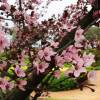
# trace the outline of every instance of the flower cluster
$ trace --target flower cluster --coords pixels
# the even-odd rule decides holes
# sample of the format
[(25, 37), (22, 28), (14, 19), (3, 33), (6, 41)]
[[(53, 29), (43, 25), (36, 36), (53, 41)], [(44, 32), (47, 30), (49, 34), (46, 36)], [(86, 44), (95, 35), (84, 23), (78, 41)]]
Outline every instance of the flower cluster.
[(9, 47), (10, 44), (8, 39), (7, 38), (5, 33), (3, 32), (5, 31), (0, 30), (0, 52), (3, 52), (4, 49), (8, 47)]
[[(56, 78), (60, 78), (61, 73), (60, 69), (64, 68), (65, 64), (70, 64), (71, 67), (65, 71), (65, 76), (70, 76), (70, 78), (74, 78), (76, 79), (80, 77), (81, 75), (85, 75), (90, 81), (95, 75), (95, 71), (89, 71), (86, 69), (90, 68), (95, 61), (95, 56), (91, 52), (87, 52), (87, 50), (89, 46), (89, 42), (85, 37), (84, 32), (87, 30), (81, 28), (80, 20), (84, 18), (87, 13), (86, 7), (87, 3), (83, 0), (79, 0), (76, 5), (71, 5), (66, 7), (66, 9), (61, 17), (60, 16), (58, 20), (55, 20), (52, 18), (47, 21), (44, 21), (40, 23), (37, 22), (39, 16), (35, 11), (35, 7), (41, 3), (41, 1), (37, 0), (16, 0), (16, 5), (9, 5), (7, 0), (0, 0), (2, 4), (0, 8), (3, 12), (2, 14), (5, 14), (6, 18), (4, 18), (0, 17), (3, 20), (0, 20), (0, 88), (3, 92), (13, 90), (11, 89), (17, 88), (23, 91), (25, 91), (25, 86), (26, 87), (31, 85), (35, 90), (36, 86), (41, 85), (39, 84), (40, 82), (42, 86), (43, 78), (48, 74), (55, 77)], [(15, 26), (13, 28), (9, 28), (2, 25), (2, 21), (5, 20), (11, 20), (7, 18), (11, 18)], [(13, 38), (12, 37), (11, 43), (7, 38), (6, 34), (11, 34)], [(94, 0), (88, 0), (89, 4), (93, 4)], [(30, 11), (30, 14), (26, 13)], [(30, 90), (31, 89), (27, 88), (26, 89)], [(38, 92), (41, 93), (41, 91)]]

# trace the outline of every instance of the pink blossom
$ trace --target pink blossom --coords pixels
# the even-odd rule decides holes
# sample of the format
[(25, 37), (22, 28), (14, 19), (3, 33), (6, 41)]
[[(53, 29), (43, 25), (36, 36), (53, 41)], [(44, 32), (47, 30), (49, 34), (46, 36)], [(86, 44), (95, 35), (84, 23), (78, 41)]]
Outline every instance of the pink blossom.
[(77, 67), (78, 68), (83, 67), (84, 63), (84, 62), (83, 58), (82, 58), (78, 56), (77, 56), (75, 57), (74, 58), (73, 62)]
[(86, 0), (91, 4), (93, 4), (95, 0)]
[(71, 73), (72, 75), (75, 69), (73, 65), (72, 68), (68, 69), (64, 72), (64, 75), (68, 77)]
[(17, 86), (20, 90), (25, 91), (25, 90), (24, 86), (28, 83), (27, 82), (26, 80), (17, 80), (16, 84), (17, 82)]
[(6, 12), (9, 12), (10, 11), (10, 7), (8, 3), (3, 3), (1, 6), (2, 10)]
[(70, 32), (77, 27), (71, 25), (67, 25), (69, 24), (67, 23), (63, 25), (63, 29), (65, 29), (69, 32)]
[(4, 78), (0, 78), (0, 87), (4, 93), (6, 90), (6, 82)]
[(95, 62), (94, 58), (95, 56), (94, 55), (90, 53), (88, 54), (85, 53), (83, 54), (84, 66), (88, 67), (92, 65), (91, 64)]
[(52, 46), (55, 48), (57, 48), (59, 44), (59, 42), (56, 42), (52, 41), (51, 43), (51, 47)]
[(67, 48), (68, 50), (69, 51), (64, 51), (62, 54), (66, 62), (71, 62), (78, 67), (82, 67), (84, 64), (83, 58), (81, 58), (78, 54), (78, 53), (80, 50), (81, 49), (77, 49), (72, 45)]
[(14, 88), (14, 84), (12, 82), (8, 82), (5, 78), (0, 78), (0, 87), (4, 93), (5, 92), (7, 91), (5, 90), (12, 90)]
[(95, 80), (96, 76), (96, 71), (91, 71), (87, 74), (88, 80), (91, 80), (89, 81)]
[(76, 42), (80, 42), (84, 40), (85, 38), (83, 34), (84, 30), (82, 29), (78, 29), (75, 34), (75, 40)]
[(39, 56), (41, 60), (44, 56), (45, 60), (50, 61), (51, 61), (51, 56), (52, 56), (56, 53), (51, 49), (53, 48), (47, 47), (45, 48), (43, 49), (45, 50), (41, 50), (38, 52), (38, 56)]
[(78, 57), (80, 57), (78, 53), (73, 53), (73, 59), (75, 60), (80, 58)]
[(75, 47), (79, 48), (83, 47), (82, 43), (78, 42), (75, 42), (74, 46), (75, 44)]
[(25, 73), (17, 64), (14, 70), (17, 76), (20, 77), (25, 77)]
[(59, 79), (61, 74), (60, 70), (56, 70), (53, 75), (55, 78)]
[(0, 0), (1, 2), (6, 3), (7, 3), (8, 0)]
[(22, 19), (22, 15), (24, 15), (24, 13), (20, 12), (22, 11), (16, 10), (13, 14), (14, 17), (16, 21), (21, 20)]
[(79, 52), (80, 50), (81, 49), (77, 49), (74, 45), (70, 45), (67, 49), (68, 49), (68, 51), (73, 53), (74, 54)]
[(79, 77), (82, 72), (86, 72), (86, 69), (83, 67), (79, 68), (79, 69), (74, 71), (74, 75), (75, 77)]
[(34, 21), (32, 17), (28, 15), (26, 15), (24, 16), (27, 24), (31, 25), (33, 22)]
[(20, 11), (16, 11), (12, 14), (15, 16), (18, 16), (22, 14), (22, 12)]
[(31, 0), (33, 3), (40, 4), (42, 1), (43, 0)]
[(10, 8), (9, 4), (6, 3), (5, 6), (6, 10), (5, 8), (5, 12), (10, 12), (11, 6)]
[(8, 47), (10, 44), (8, 40), (5, 35), (5, 33), (1, 31), (0, 34), (0, 52), (3, 52), (4, 48)]
[(12, 82), (7, 82), (6, 85), (6, 89), (11, 91), (14, 87), (14, 83)]
[(62, 67), (65, 61), (63, 57), (57, 55), (55, 58), (56, 64), (58, 67)]
[(72, 60), (73, 54), (71, 52), (67, 52), (63, 55), (66, 62), (71, 62)]
[(77, 65), (76, 63), (77, 67), (83, 67), (84, 63), (83, 59), (82, 58), (78, 58), (80, 59), (77, 59)]
[(41, 73), (45, 72), (45, 71), (48, 67), (49, 66), (48, 63), (44, 62), (39, 62), (41, 63), (37, 62), (33, 62), (33, 63), (37, 70), (37, 74), (39, 74), (39, 71)]

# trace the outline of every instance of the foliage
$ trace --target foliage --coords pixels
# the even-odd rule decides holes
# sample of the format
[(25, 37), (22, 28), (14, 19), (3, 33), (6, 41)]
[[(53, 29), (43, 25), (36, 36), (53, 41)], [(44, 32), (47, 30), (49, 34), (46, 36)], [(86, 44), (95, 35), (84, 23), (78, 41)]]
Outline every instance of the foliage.
[(86, 31), (85, 36), (87, 39), (92, 41), (93, 40), (99, 40), (100, 42), (100, 28), (95, 26), (94, 26), (90, 28), (89, 28), (87, 32)]
[(64, 76), (64, 72), (59, 79), (57, 79), (53, 77), (52, 76), (49, 82), (48, 81), (48, 86), (46, 86), (46, 89), (50, 91), (57, 91), (68, 90), (76, 88), (76, 84), (77, 85), (74, 79), (68, 79), (68, 78)]

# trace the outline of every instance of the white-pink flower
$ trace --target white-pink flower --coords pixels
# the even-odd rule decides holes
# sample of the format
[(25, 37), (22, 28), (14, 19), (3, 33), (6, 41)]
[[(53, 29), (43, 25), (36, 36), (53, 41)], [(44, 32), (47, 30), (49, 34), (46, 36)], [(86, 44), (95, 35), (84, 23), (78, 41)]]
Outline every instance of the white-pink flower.
[(73, 65), (72, 68), (68, 69), (64, 72), (64, 75), (68, 77), (69, 76), (71, 75), (69, 74), (73, 74), (75, 69)]
[(56, 64), (56, 66), (61, 67), (62, 67), (65, 61), (63, 57), (57, 55), (55, 58)]
[(84, 63), (84, 62), (83, 58), (82, 58), (78, 56), (74, 57), (73, 63), (75, 64), (77, 68), (79, 68), (83, 67)]
[(57, 48), (59, 44), (59, 42), (56, 42), (52, 41), (51, 43), (51, 47), (52, 46), (55, 48)]
[(10, 44), (4, 32), (0, 30), (0, 52), (3, 52), (5, 48), (9, 46)]
[(9, 81), (4, 78), (0, 78), (0, 87), (4, 93), (5, 92), (7, 91), (5, 90), (12, 90), (14, 88), (14, 84), (11, 82), (7, 82)]
[(74, 29), (76, 28), (76, 27), (67, 23), (66, 22), (63, 26), (63, 29), (65, 29), (69, 32), (70, 32)]
[(12, 82), (6, 82), (6, 89), (11, 91), (14, 87), (14, 83)]
[(45, 62), (40, 62), (36, 61), (38, 62), (33, 62), (33, 63), (37, 70), (37, 74), (45, 72), (46, 69), (48, 68), (49, 64)]
[(44, 50), (40, 50), (38, 53), (38, 55), (40, 58), (41, 60), (43, 58), (48, 61), (51, 61), (51, 55), (52, 57), (55, 53), (52, 48), (48, 47), (44, 48)]
[(83, 47), (82, 43), (80, 42), (75, 42), (74, 46), (75, 44), (75, 47), (79, 48)]
[(13, 13), (14, 17), (18, 15), (21, 15), (23, 13), (20, 11), (16, 11)]
[(59, 79), (61, 74), (60, 70), (56, 70), (53, 74), (54, 77), (58, 79)]
[(87, 74), (88, 80), (93, 81), (91, 80), (95, 80), (96, 76), (96, 71), (92, 70), (94, 71), (91, 71)]
[(86, 0), (91, 4), (93, 4), (95, 0)]
[(65, 52), (65, 54), (63, 54), (63, 56), (66, 62), (71, 62), (72, 60), (73, 54), (70, 52)]
[(75, 38), (74, 38), (76, 42), (80, 42), (84, 40), (85, 38), (83, 34), (84, 30), (80, 28), (76, 31), (75, 36)]
[(6, 3), (7, 3), (8, 0), (0, 0), (1, 2)]
[(43, 0), (31, 0), (33, 3), (40, 4), (42, 1)]
[(95, 61), (94, 57), (96, 57), (91, 53), (87, 54), (85, 53), (83, 54), (84, 66), (88, 67), (92, 65), (92, 63), (96, 62)]
[(67, 49), (68, 49), (68, 51), (73, 53), (74, 54), (79, 52), (80, 50), (81, 49), (77, 49), (74, 45), (70, 45)]
[(0, 87), (4, 93), (6, 90), (6, 82), (4, 78), (0, 78)]
[(17, 64), (14, 70), (17, 76), (20, 77), (25, 77), (26, 74), (25, 73)]
[(86, 72), (86, 69), (83, 67), (80, 68), (74, 71), (74, 75), (75, 77), (79, 77), (82, 72)]
[(17, 85), (16, 83), (17, 86), (20, 90), (25, 91), (25, 88), (24, 88), (27, 83), (27, 81), (25, 80), (17, 80), (17, 83), (16, 81)]
[(26, 23), (30, 25), (32, 24), (34, 20), (33, 19), (32, 17), (28, 15), (24, 15)]

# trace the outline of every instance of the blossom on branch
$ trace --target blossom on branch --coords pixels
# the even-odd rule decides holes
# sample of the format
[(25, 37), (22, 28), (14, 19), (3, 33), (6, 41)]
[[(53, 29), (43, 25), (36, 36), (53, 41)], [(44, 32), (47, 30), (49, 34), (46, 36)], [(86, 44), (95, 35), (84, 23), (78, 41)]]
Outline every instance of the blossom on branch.
[(86, 74), (86, 69), (83, 67), (79, 68), (79, 69), (74, 71), (74, 75), (75, 77), (79, 77), (81, 73), (85, 72)]
[(89, 80), (91, 81), (96, 79), (96, 71), (90, 71), (90, 73), (89, 71), (87, 75), (88, 79)]
[(49, 64), (45, 62), (41, 62), (39, 63), (38, 61), (34, 61), (33, 63), (35, 67), (37, 70), (37, 74), (45, 72), (46, 69), (48, 68)]
[(79, 28), (76, 32), (75, 35), (75, 40), (76, 42), (80, 42), (85, 39), (84, 35), (83, 34), (84, 30)]
[(5, 90), (9, 90), (9, 91), (13, 89), (14, 87), (14, 83), (10, 82), (9, 82), (4, 78), (0, 78), (0, 87), (4, 93), (5, 92), (7, 91)]
[(1, 29), (0, 31), (0, 52), (3, 52), (5, 48), (9, 47), (10, 44), (5, 34)]
[(16, 85), (20, 90), (25, 91), (25, 86), (27, 83), (27, 81), (25, 80), (17, 80)]
[(17, 65), (16, 66), (14, 69), (15, 72), (17, 76), (21, 78), (21, 77), (25, 77), (26, 75), (24, 71)]
[(51, 57), (56, 54), (51, 47), (48, 47), (44, 48), (44, 49), (39, 51), (38, 54), (38, 56), (41, 58), (39, 59), (43, 59), (43, 58), (48, 61), (51, 61)]
[(95, 58), (94, 60), (95, 56), (91, 53), (87, 54), (85, 53), (83, 54), (84, 66), (88, 67), (92, 65), (91, 64), (95, 62)]

